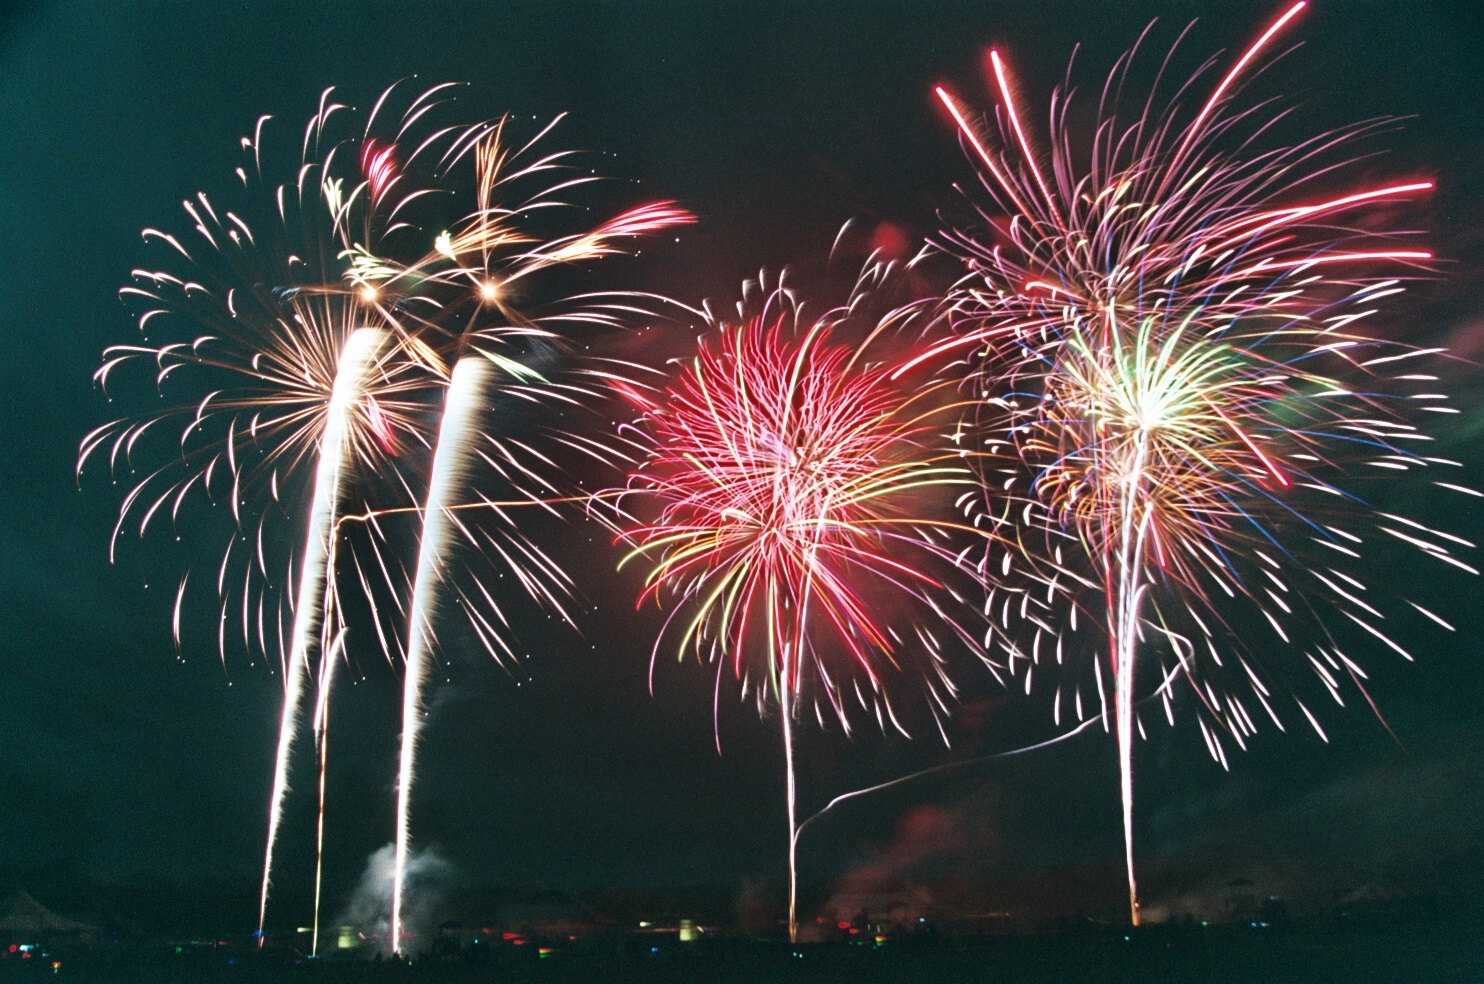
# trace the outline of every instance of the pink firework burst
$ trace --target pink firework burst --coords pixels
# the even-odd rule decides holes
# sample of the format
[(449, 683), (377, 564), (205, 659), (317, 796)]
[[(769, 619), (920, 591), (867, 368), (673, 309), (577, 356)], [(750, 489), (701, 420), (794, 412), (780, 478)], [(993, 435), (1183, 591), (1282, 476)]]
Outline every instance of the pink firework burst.
[(940, 627), (978, 653), (977, 644), (961, 622), (962, 596), (955, 597), (950, 581), (962, 575), (960, 534), (981, 535), (943, 517), (950, 500), (975, 485), (963, 452), (944, 439), (952, 395), (943, 383), (909, 389), (890, 380), (896, 364), (864, 363), (864, 350), (833, 341), (839, 319), (829, 316), (801, 325), (790, 297), (773, 293), (761, 315), (719, 329), (659, 400), (648, 405), (642, 424), (654, 450), (630, 476), (629, 490), (659, 506), (653, 519), (625, 529), (629, 558), (651, 564), (641, 599), (674, 606), (655, 654), (666, 636), (677, 635), (680, 656), (692, 652), (717, 667), (717, 694), (726, 676), (752, 690), (760, 708), (778, 702), (787, 757), (790, 834), (790, 935), (796, 935), (795, 854), (794, 720), (800, 703), (812, 703), (822, 724), (826, 706), (849, 732), (848, 707), (853, 703), (906, 734), (893, 705), (893, 692), (904, 683), (924, 691), (939, 725), (955, 693)]

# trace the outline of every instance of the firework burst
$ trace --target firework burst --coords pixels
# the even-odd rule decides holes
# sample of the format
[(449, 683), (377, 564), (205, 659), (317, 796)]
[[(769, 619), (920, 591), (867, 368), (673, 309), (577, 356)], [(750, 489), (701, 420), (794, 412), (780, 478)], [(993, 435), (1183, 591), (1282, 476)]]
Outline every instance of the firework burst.
[[(719, 327), (662, 397), (647, 405), (642, 425), (653, 452), (629, 477), (630, 493), (658, 508), (652, 520), (630, 524), (622, 534), (633, 549), (626, 559), (650, 566), (639, 603), (652, 599), (673, 608), (653, 655), (672, 636), (682, 659), (689, 652), (716, 668), (716, 694), (730, 677), (763, 708), (778, 704), (787, 764), (791, 939), (796, 938), (794, 733), (799, 706), (812, 704), (822, 726), (827, 710), (849, 733), (852, 704), (906, 735), (893, 701), (903, 685), (921, 691), (939, 724), (955, 694), (939, 625), (977, 651), (972, 635), (960, 623), (950, 582), (960, 570), (954, 544), (964, 530), (935, 513), (935, 500), (954, 498), (974, 482), (961, 451), (941, 439), (951, 402), (943, 384), (910, 389), (889, 382), (894, 365), (863, 362), (867, 348), (842, 344), (844, 310), (805, 320), (790, 295), (780, 289), (768, 294), (758, 313)], [(893, 605), (905, 600), (931, 618), (893, 619)]]
[[(344, 150), (345, 136), (332, 130), (350, 111), (326, 92), (303, 137), (303, 153), (290, 183), (274, 185), (264, 179), (262, 139), (267, 116), (244, 143), (240, 202), (220, 210), (204, 192), (183, 203), (194, 230), (185, 242), (170, 233), (147, 228), (144, 238), (168, 246), (180, 272), (137, 270), (122, 295), (140, 306), (141, 343), (110, 347), (95, 378), (105, 388), (120, 374), (146, 366), (167, 405), (163, 410), (107, 423), (84, 438), (78, 468), (104, 455), (115, 472), (133, 471), (132, 457), (158, 451), (167, 430), (181, 429), (167, 463), (138, 480), (124, 499), (113, 541), (132, 524), (142, 537), (155, 525), (180, 522), (193, 497), (229, 505), (234, 527), (214, 574), (220, 605), (217, 643), (225, 664), (240, 611), (240, 645), (247, 653), (280, 653), (285, 692), (270, 805), (260, 916), (264, 917), (291, 759), (311, 675), (319, 677), (318, 738), (334, 660), (329, 661), (335, 528), (348, 503), (364, 504), (367, 485), (389, 477), (398, 446), (417, 439), (418, 392), (429, 384), (400, 353), (393, 328), (368, 292), (347, 279), (343, 254), (355, 238), (373, 242), (396, 226), (377, 217), (376, 204), (395, 211), (404, 201), (372, 203), (363, 178), (347, 196), (344, 183), (359, 179), (358, 163)], [(303, 541), (280, 535), (307, 494), (308, 524)], [(177, 644), (191, 575), (187, 571), (177, 592), (174, 618)]]
[[(633, 295), (561, 295), (561, 301), (532, 307), (540, 272), (621, 253), (630, 239), (694, 220), (669, 202), (645, 204), (578, 234), (542, 235), (540, 218), (562, 208), (558, 194), (599, 179), (574, 176), (568, 151), (535, 156), (530, 151), (555, 122), (518, 150), (506, 146), (507, 120), (431, 128), (429, 115), (451, 96), (447, 84), (420, 93), (398, 113), (395, 86), (363, 118), (326, 92), (306, 129), (293, 181), (276, 186), (264, 180), (263, 119), (245, 146), (242, 204), (220, 210), (205, 194), (185, 203), (195, 240), (147, 229), (144, 237), (170, 247), (182, 272), (137, 271), (124, 296), (141, 302), (142, 343), (110, 348), (96, 377), (104, 387), (133, 366), (147, 366), (166, 399), (190, 385), (186, 399), (161, 411), (109, 423), (84, 438), (78, 468), (102, 457), (121, 473), (174, 423), (183, 431), (166, 465), (138, 480), (124, 500), (115, 534), (175, 521), (194, 496), (229, 503), (235, 522), (215, 580), (222, 608), (217, 642), (225, 662), (238, 607), (244, 650), (281, 654), (285, 684), (260, 903), (260, 940), (293, 752), (313, 680), (313, 729), (320, 748), (319, 846), (322, 851), (328, 706), (343, 635), (339, 550), (350, 522), (373, 527), (348, 554), (354, 584), (369, 599), (408, 594), (407, 575), (380, 520), (399, 511), (424, 514), (407, 634), (407, 697), (398, 800), (398, 909), (407, 838), (407, 805), (437, 594), (449, 589), (447, 549), (457, 540), (496, 557), (530, 596), (560, 612), (571, 581), (518, 527), (512, 514), (528, 504), (549, 510), (558, 477), (547, 437), (593, 454), (596, 446), (567, 431), (523, 431), (489, 420), (489, 408), (579, 406), (592, 392), (561, 371), (565, 328), (616, 326), (638, 309)], [(495, 596), (477, 586), (452, 589), (478, 637), (493, 655), (514, 657), (504, 614)], [(432, 236), (456, 168), (472, 158), (476, 180), (471, 211)], [(393, 612), (372, 611), (377, 633), (389, 660), (399, 645)], [(306, 495), (307, 534), (284, 552), (280, 527), (301, 523), (297, 502)], [(501, 483), (501, 500), (466, 493), (474, 473)], [(426, 501), (418, 493), (421, 450), (434, 447)], [(522, 184), (531, 188), (516, 205), (502, 205), (496, 196)], [(188, 586), (201, 582), (187, 574), (176, 597), (177, 636)], [(150, 336), (184, 328), (195, 334), (157, 344)], [(446, 410), (428, 428), (429, 409), (440, 393)], [(450, 508), (480, 507), (480, 516), (456, 519)], [(320, 881), (316, 867), (316, 940)]]
[[(986, 62), (1000, 100), (991, 137), (945, 89), (938, 90), (996, 203), (1011, 219), (994, 237), (949, 229), (940, 239), (970, 270), (948, 298), (949, 317), (959, 330), (930, 354), (974, 353), (981, 426), (991, 450), (1014, 452), (1019, 465), (985, 471), (989, 524), (1021, 529), (1019, 546), (998, 558), (1003, 577), (1020, 567), (1021, 586), (991, 593), (987, 607), (1012, 668), (1056, 680), (1056, 717), (1067, 700), (1084, 717), (1084, 687), (1094, 686), (1105, 721), (1111, 704), (1118, 745), (1131, 919), (1140, 921), (1133, 847), (1133, 744), (1136, 688), (1149, 682), (1173, 721), (1174, 683), (1185, 679), (1202, 707), (1200, 726), (1211, 754), (1225, 766), (1224, 740), (1243, 746), (1263, 715), (1282, 729), (1286, 701), (1324, 736), (1290, 666), (1297, 661), (1342, 705), (1347, 680), (1365, 697), (1364, 672), (1347, 652), (1377, 642), (1409, 658), (1397, 631), (1414, 619), (1450, 627), (1424, 605), (1369, 590), (1367, 566), (1391, 544), (1417, 548), (1430, 563), (1477, 573), (1454, 554), (1473, 544), (1372, 504), (1387, 492), (1366, 481), (1457, 464), (1427, 455), (1416, 411), (1449, 412), (1432, 376), (1410, 369), (1428, 351), (1405, 347), (1367, 330), (1387, 297), (1403, 290), (1407, 267), (1430, 259), (1401, 234), (1376, 232), (1378, 211), (1427, 191), (1431, 182), (1407, 179), (1323, 195), (1347, 161), (1334, 153), (1389, 123), (1374, 120), (1265, 152), (1255, 143), (1283, 111), (1269, 101), (1242, 109), (1236, 97), (1277, 36), (1305, 5), (1287, 9), (1235, 62), (1188, 121), (1177, 102), (1158, 112), (1152, 95), (1136, 114), (1120, 115), (1119, 97), (1135, 52), (1126, 55), (1103, 90), (1088, 164), (1075, 157), (1068, 89), (1053, 97), (1049, 155), (1032, 143), (1018, 112), (1006, 62), (996, 50)], [(1061, 669), (1066, 653), (1076, 653), (1079, 618), (1103, 640), (1092, 658)], [(1164, 662), (1157, 678), (1136, 671), (1145, 650)], [(1213, 60), (1179, 91), (1189, 92)]]

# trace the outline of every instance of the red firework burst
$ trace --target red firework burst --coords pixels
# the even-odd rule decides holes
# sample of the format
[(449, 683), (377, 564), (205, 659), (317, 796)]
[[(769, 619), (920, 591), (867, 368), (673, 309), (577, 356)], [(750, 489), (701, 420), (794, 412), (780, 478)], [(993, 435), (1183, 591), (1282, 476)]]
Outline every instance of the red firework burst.
[[(821, 720), (826, 702), (848, 731), (847, 705), (853, 700), (906, 734), (892, 706), (891, 692), (902, 681), (925, 688), (939, 724), (954, 693), (936, 624), (978, 649), (955, 613), (962, 605), (939, 603), (958, 567), (953, 535), (966, 529), (934, 515), (933, 500), (947, 500), (976, 481), (956, 446), (938, 446), (946, 387), (931, 384), (911, 392), (890, 380), (896, 364), (863, 363), (862, 350), (830, 341), (837, 324), (828, 316), (800, 330), (787, 295), (775, 293), (763, 315), (720, 330), (644, 417), (653, 453), (630, 477), (628, 489), (659, 504), (657, 516), (624, 531), (632, 553), (652, 563), (641, 598), (674, 604), (665, 630), (677, 625), (680, 656), (691, 651), (717, 665), (717, 688), (728, 674), (754, 690), (760, 707), (779, 702), (789, 771), (790, 873), (794, 830), (793, 718), (801, 701), (812, 701)], [(883, 613), (905, 610), (877, 599), (905, 599), (933, 616), (897, 626)], [(791, 890), (790, 930), (795, 928)]]

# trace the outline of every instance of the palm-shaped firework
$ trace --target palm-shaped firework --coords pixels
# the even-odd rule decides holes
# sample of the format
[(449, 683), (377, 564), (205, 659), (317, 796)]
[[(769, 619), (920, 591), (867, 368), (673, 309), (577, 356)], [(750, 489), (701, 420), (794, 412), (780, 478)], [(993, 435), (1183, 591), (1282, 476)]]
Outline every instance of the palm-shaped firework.
[[(960, 451), (942, 443), (948, 406), (944, 386), (925, 385), (914, 393), (889, 380), (895, 365), (865, 362), (869, 345), (854, 349), (837, 339), (844, 310), (804, 320), (789, 294), (779, 289), (751, 316), (719, 327), (660, 398), (647, 404), (642, 424), (652, 452), (628, 480), (636, 511), (657, 510), (623, 531), (633, 559), (650, 564), (640, 604), (649, 599), (674, 605), (661, 638), (678, 636), (678, 651), (714, 663), (718, 687), (731, 676), (760, 706), (778, 704), (786, 756), (789, 829), (789, 933), (796, 939), (794, 732), (801, 703), (829, 709), (848, 731), (851, 704), (905, 733), (893, 703), (902, 686), (925, 691), (934, 716), (945, 715), (955, 692), (938, 623), (949, 626), (951, 640), (978, 649), (960, 621), (948, 582), (960, 571), (946, 532), (962, 533), (939, 510), (973, 480)], [(904, 599), (912, 602), (913, 620), (905, 624), (887, 614)]]
[[(427, 681), (436, 643), (434, 617), (440, 594), (452, 591), (471, 617), (473, 628), (493, 657), (515, 657), (504, 631), (505, 617), (496, 599), (480, 586), (477, 595), (447, 579), (449, 546), (461, 540), (489, 550), (532, 597), (573, 623), (563, 603), (571, 579), (510, 517), (521, 505), (550, 509), (563, 483), (549, 451), (535, 448), (530, 432), (510, 433), (501, 420), (486, 421), (494, 403), (552, 406), (581, 405), (597, 395), (589, 382), (594, 365), (556, 373), (542, 367), (572, 361), (566, 338), (573, 327), (612, 327), (635, 310), (632, 295), (615, 294), (548, 297), (538, 287), (541, 272), (622, 252), (627, 241), (695, 220), (671, 202), (641, 204), (585, 232), (546, 239), (530, 231), (533, 217), (564, 204), (555, 195), (598, 178), (567, 178), (569, 151), (531, 157), (531, 150), (556, 122), (515, 151), (504, 143), (506, 119), (470, 131), (463, 144), (474, 152), (476, 210), (436, 237), (430, 254), (405, 267), (365, 252), (352, 275), (385, 304), (411, 354), (447, 381), (426, 497), (408, 620), (390, 941), (393, 952), (402, 950), (403, 908), (410, 843), (411, 792)], [(504, 494), (499, 501), (472, 492), (479, 470), (495, 477)], [(577, 434), (561, 430), (540, 435), (593, 454), (595, 446)], [(535, 182), (535, 189), (508, 205), (495, 196)], [(401, 292), (410, 290), (416, 298), (438, 297), (427, 307), (401, 304)], [(478, 509), (478, 525), (457, 518), (454, 509)], [(377, 151), (393, 169), (393, 148)]]
[(1012, 218), (1004, 235), (993, 240), (950, 229), (942, 240), (971, 270), (948, 299), (959, 333), (936, 349), (980, 352), (981, 423), (992, 448), (1014, 450), (1021, 465), (985, 474), (996, 519), (1027, 521), (1020, 548), (1001, 557), (1005, 575), (1018, 563), (1030, 578), (988, 602), (1013, 666), (1053, 676), (1087, 615), (1105, 640), (1088, 676), (1058, 679), (1056, 713), (1069, 697), (1081, 718), (1085, 682), (1113, 709), (1118, 742), (1131, 918), (1140, 921), (1133, 852), (1132, 749), (1140, 649), (1158, 647), (1165, 664), (1155, 689), (1170, 714), (1174, 681), (1185, 677), (1205, 710), (1200, 725), (1212, 755), (1225, 764), (1224, 737), (1243, 745), (1264, 712), (1282, 729), (1281, 703), (1291, 698), (1317, 731), (1320, 725), (1271, 650), (1294, 654), (1339, 702), (1346, 678), (1360, 687), (1364, 674), (1345, 649), (1377, 640), (1405, 655), (1395, 627), (1419, 616), (1446, 626), (1444, 620), (1414, 601), (1397, 606), (1368, 591), (1363, 560), (1385, 542), (1409, 544), (1441, 563), (1474, 572), (1452, 552), (1472, 544), (1399, 515), (1371, 509), (1360, 488), (1366, 479), (1452, 463), (1424, 455), (1426, 435), (1408, 420), (1412, 410), (1446, 411), (1429, 375), (1405, 371), (1419, 352), (1365, 332), (1381, 298), (1402, 290), (1396, 267), (1430, 257), (1353, 217), (1428, 189), (1431, 183), (1411, 180), (1323, 196), (1335, 164), (1328, 154), (1386, 121), (1363, 124), (1259, 153), (1243, 128), (1260, 135), (1277, 112), (1267, 103), (1242, 111), (1233, 104), (1240, 79), (1303, 3), (1290, 8), (1238, 59), (1187, 124), (1177, 105), (1120, 117), (1118, 100), (1132, 52), (1104, 89), (1088, 167), (1078, 167), (1066, 92), (1054, 100), (1050, 181), (1017, 114), (1004, 62), (996, 51), (988, 61), (1001, 97), (997, 145), (968, 118), (955, 98), (938, 90), (982, 169), (984, 185)]

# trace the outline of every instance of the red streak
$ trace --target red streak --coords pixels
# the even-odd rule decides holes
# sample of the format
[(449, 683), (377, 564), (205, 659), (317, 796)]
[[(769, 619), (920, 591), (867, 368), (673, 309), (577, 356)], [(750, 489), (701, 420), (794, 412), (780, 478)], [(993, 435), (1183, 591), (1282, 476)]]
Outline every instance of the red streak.
[(643, 235), (674, 226), (695, 224), (698, 220), (695, 216), (672, 201), (658, 201), (631, 209), (604, 224), (594, 234), (598, 236)]
[(973, 147), (978, 155), (1020, 212), (1029, 214), (1029, 210), (1015, 192), (1013, 187), (1002, 173), (978, 138), (960, 109), (954, 100), (943, 87), (939, 86), (934, 88), (941, 101), (945, 104), (960, 130)]
[(1247, 65), (1267, 43), (1274, 36), (1280, 31), (1287, 22), (1298, 14), (1307, 4), (1307, 0), (1300, 0), (1286, 12), (1251, 46), (1247, 50), (1237, 63), (1223, 79), (1206, 103), (1187, 133), (1186, 144), (1190, 140), (1192, 135), (1199, 131), (1202, 124), (1229, 87)]
[(368, 139), (363, 146), (361, 163), (363, 172), (367, 178), (372, 199), (378, 201), (396, 175), (394, 158), (395, 144), (389, 144), (384, 146), (374, 139)]
[(951, 350), (983, 341), (995, 335), (1027, 327), (1033, 327), (1040, 323), (1039, 320), (1008, 325), (997, 325), (992, 328), (973, 332), (936, 345), (898, 367), (887, 377), (893, 382), (897, 381), (900, 377), (925, 361)]
[(1156, 562), (1161, 569), (1167, 568), (1167, 563), (1162, 543), (1157, 524), (1150, 522), (1150, 535), (1155, 548)]
[(997, 51), (991, 48), (990, 57), (998, 85), (1015, 133), (1034, 178), (1058, 226), (1065, 229), (1065, 224), (1036, 163), (1035, 156), (1022, 128), (1013, 100), (1003, 63)]
[(1259, 459), (1281, 486), (1288, 487), (1291, 483), (1261, 449), (1214, 403), (1209, 403), (1212, 409), (1240, 439)]
[(1236, 235), (1212, 248), (1211, 252), (1219, 252), (1242, 238), (1253, 237), (1271, 229), (1308, 216), (1365, 201), (1417, 191), (1431, 190), (1435, 185), (1431, 180), (1398, 185), (1357, 193), (1315, 205), (1290, 208), (1263, 213), (1232, 224), (1235, 229), (1251, 223), (1262, 223), (1249, 231)]
[(636, 388), (620, 380), (611, 380), (610, 387), (623, 398), (634, 406), (645, 411), (653, 410), (656, 406), (655, 400), (643, 393)]

